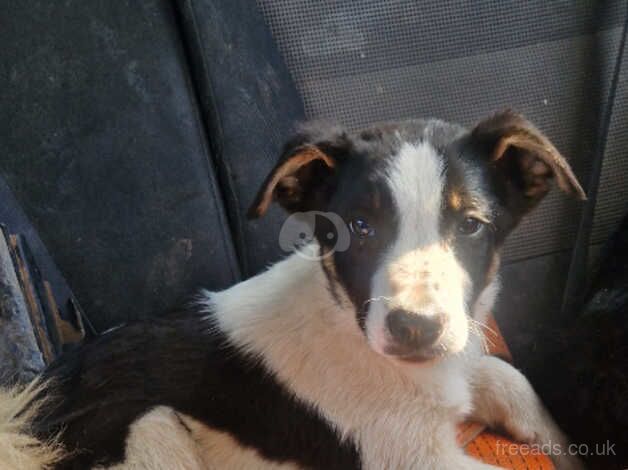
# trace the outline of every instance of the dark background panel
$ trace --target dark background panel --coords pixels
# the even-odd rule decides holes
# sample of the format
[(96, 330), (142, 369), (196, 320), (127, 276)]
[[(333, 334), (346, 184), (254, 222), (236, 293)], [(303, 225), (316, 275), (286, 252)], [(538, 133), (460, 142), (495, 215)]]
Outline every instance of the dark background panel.
[(617, 87), (607, 140), (595, 213), (592, 237), (592, 242), (598, 244), (605, 242), (610, 232), (616, 230), (623, 216), (628, 210), (628, 47), (623, 54)]
[(238, 278), (238, 270), (191, 84), (174, 12), (167, 0), (84, 1), (54, 1), (18, 0), (4, 2), (1, 32), (0, 72), (0, 170), (85, 310), (98, 330), (168, 308), (178, 298), (201, 286), (213, 288), (225, 287)]
[(307, 77), (314, 79), (354, 75), (371, 71), (389, 69), (477, 55), (537, 43), (549, 42), (593, 32), (600, 27), (605, 28), (621, 25), (623, 10), (620, 1), (608, 2), (608, 13), (600, 24), (597, 17), (602, 2), (594, 0), (523, 1), (515, 0), (452, 0), (445, 2), (438, 0), (393, 0), (384, 2), (377, 0), (340, 1), (326, 0), (257, 0), (278, 42), (279, 46), (298, 82)]
[(176, 5), (181, 17), (181, 26), (189, 53), (195, 82), (210, 142), (211, 151), (224, 193), (230, 222), (244, 275), (255, 274), (283, 255), (278, 243), (279, 228), (285, 217), (277, 207), (273, 207), (263, 219), (252, 221), (246, 220), (245, 214), (265, 176), (270, 172), (278, 158), (283, 145), (293, 133), (295, 124), (305, 119), (302, 102), (262, 15), (251, 0), (177, 0)]

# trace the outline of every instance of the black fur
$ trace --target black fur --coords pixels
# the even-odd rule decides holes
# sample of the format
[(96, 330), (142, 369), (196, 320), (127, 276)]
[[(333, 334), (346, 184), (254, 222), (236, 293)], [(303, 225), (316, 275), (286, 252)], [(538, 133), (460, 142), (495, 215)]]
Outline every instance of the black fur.
[(104, 335), (75, 351), (62, 356), (45, 374), (58, 385), (52, 394), (62, 398), (55, 409), (37, 423), (38, 433), (44, 438), (62, 429), (62, 441), (73, 454), (58, 469), (85, 469), (97, 464), (109, 465), (123, 461), (125, 440), (132, 422), (155, 406), (166, 405), (211, 427), (228, 433), (241, 444), (255, 449), (267, 459), (280, 462), (295, 462), (307, 468), (332, 469), (360, 468), (356, 447), (350, 442), (341, 442), (336, 432), (317, 412), (294, 397), (254, 358), (245, 356), (230, 345), (224, 336), (197, 311), (129, 325)]
[[(443, 197), (444, 204), (441, 225), (441, 236), (450, 242), (460, 263), (465, 269), (473, 286), (469, 301), (471, 305), (476, 301), (479, 295), (493, 278), (496, 272), (491, 272), (493, 260), (501, 247), (500, 240), (504, 239), (511, 230), (501, 230), (495, 222), (498, 214), (503, 211), (501, 203), (495, 195), (488, 168), (484, 163), (484, 157), (473, 150), (468, 137), (464, 136), (451, 144), (443, 152), (446, 157), (447, 166), (446, 173), (447, 177)], [(471, 236), (461, 235), (457, 230), (462, 221), (469, 214), (477, 215), (487, 222), (478, 233)], [(459, 203), (459, 207), (452, 207), (451, 198), (455, 195)]]

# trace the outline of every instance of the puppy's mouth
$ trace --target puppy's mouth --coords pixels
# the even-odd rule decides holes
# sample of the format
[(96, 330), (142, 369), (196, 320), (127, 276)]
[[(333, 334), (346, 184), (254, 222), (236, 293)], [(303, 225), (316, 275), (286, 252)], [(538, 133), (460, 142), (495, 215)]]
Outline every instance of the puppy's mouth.
[(404, 348), (394, 345), (389, 345), (384, 348), (384, 353), (388, 356), (401, 361), (404, 362), (417, 364), (426, 362), (441, 358), (447, 355), (447, 349), (442, 343), (435, 343), (435, 344), (422, 348), (417, 351), (410, 351)]

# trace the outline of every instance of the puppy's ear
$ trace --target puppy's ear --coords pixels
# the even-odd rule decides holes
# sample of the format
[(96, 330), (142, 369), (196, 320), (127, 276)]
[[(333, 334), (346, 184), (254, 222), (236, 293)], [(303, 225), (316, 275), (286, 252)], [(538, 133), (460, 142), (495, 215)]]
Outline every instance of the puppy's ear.
[(508, 110), (496, 114), (479, 123), (472, 132), (471, 139), (489, 155), (489, 166), (496, 176), (508, 205), (516, 217), (520, 217), (536, 206), (551, 189), (551, 183), (554, 178), (559, 187), (565, 192), (583, 200), (586, 196), (569, 165), (565, 159), (545, 136), (521, 115)]
[(338, 167), (342, 158), (341, 146), (345, 143), (346, 135), (335, 129), (336, 133), (322, 138), (309, 132), (305, 132), (297, 136), (286, 145), (278, 163), (266, 178), (247, 214), (249, 218), (257, 218), (263, 216), (274, 199), (285, 209), (290, 212), (303, 212), (311, 210), (322, 210), (334, 188)]

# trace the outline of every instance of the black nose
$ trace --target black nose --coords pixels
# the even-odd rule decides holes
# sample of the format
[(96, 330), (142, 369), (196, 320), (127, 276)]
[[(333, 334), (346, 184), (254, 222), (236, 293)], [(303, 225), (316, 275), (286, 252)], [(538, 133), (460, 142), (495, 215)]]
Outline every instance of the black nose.
[(431, 345), (436, 341), (443, 331), (443, 321), (441, 315), (432, 315), (428, 316), (406, 311), (401, 309), (390, 311), (386, 318), (386, 324), (389, 331), (398, 348), (409, 353)]

